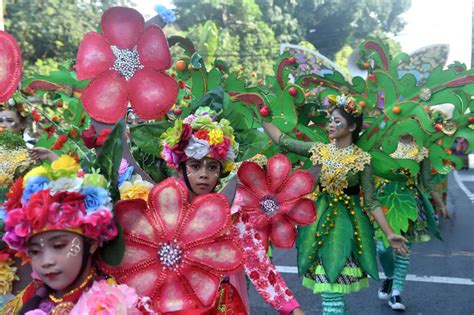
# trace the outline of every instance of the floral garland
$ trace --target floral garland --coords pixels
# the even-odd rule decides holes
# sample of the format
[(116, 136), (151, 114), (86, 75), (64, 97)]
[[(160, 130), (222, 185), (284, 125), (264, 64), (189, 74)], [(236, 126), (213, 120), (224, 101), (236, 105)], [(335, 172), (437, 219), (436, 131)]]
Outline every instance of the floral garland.
[(350, 171), (359, 172), (363, 170), (365, 166), (370, 163), (371, 158), (369, 154), (363, 151), (354, 144), (342, 149), (337, 148), (334, 144), (326, 144), (316, 143), (310, 150), (311, 155), (310, 160), (315, 165), (321, 164), (322, 165), (320, 177), (321, 186), (326, 189), (328, 193), (333, 194), (345, 189), (348, 187), (348, 174)]
[(234, 162), (238, 148), (238, 144), (235, 140), (234, 131), (228, 120), (222, 119), (217, 123), (217, 113), (208, 107), (202, 107), (197, 110), (195, 114), (187, 117), (183, 120), (180, 119), (176, 120), (175, 125), (167, 130), (162, 136), (161, 151), (161, 155), (170, 167), (177, 169), (180, 163), (190, 158), (199, 160), (206, 157), (210, 157), (220, 161), (225, 161), (223, 172), (226, 173), (231, 171), (234, 167)]
[(11, 248), (21, 252), (25, 250), (26, 242), (28, 238), (37, 233), (47, 230), (57, 229), (66, 230), (72, 230), (88, 237), (104, 241), (114, 238), (117, 234), (117, 230), (113, 221), (112, 204), (105, 177), (95, 172), (87, 174), (83, 172), (75, 159), (64, 154), (50, 165), (46, 164), (34, 168), (26, 174), (23, 179), (18, 179), (12, 186), (7, 194), (9, 198), (4, 205), (7, 211), (5, 226), (6, 232), (3, 239)]

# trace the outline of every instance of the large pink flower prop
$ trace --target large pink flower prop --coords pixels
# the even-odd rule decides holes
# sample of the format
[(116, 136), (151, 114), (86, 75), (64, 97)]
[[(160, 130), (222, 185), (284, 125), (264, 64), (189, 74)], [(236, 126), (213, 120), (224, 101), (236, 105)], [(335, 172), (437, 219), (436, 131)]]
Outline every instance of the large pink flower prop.
[(311, 174), (306, 171), (298, 170), (290, 174), (293, 165), (284, 154), (278, 154), (268, 160), (267, 173), (255, 162), (243, 162), (238, 171), (238, 176), (241, 183), (237, 189), (236, 206), (241, 209), (244, 218), (254, 224), (266, 248), (270, 240), (277, 247), (288, 248), (293, 247), (297, 233), (294, 225), (308, 225), (316, 219), (316, 209), (313, 201), (304, 197), (313, 191), (313, 179)]
[(170, 312), (211, 306), (215, 299), (222, 275), (235, 271), (241, 267), (243, 256), (240, 248), (228, 232), (231, 226), (229, 206), (224, 196), (217, 194), (208, 194), (197, 197), (190, 205), (187, 201), (187, 188), (178, 180), (170, 178), (157, 185), (150, 191), (148, 203), (140, 199), (121, 201), (116, 205), (116, 216), (123, 229), (126, 245), (125, 256), (120, 265), (115, 267), (105, 266), (105, 271), (111, 273), (119, 282), (135, 288), (140, 296), (147, 296), (151, 298), (154, 310), (159, 313)]
[(8, 33), (0, 30), (0, 102), (4, 102), (8, 100), (19, 86), (22, 72), (22, 61), (21, 52), (18, 44), (14, 38)]
[(171, 67), (172, 62), (167, 40), (162, 30), (157, 25), (150, 25), (145, 29), (144, 19), (140, 13), (134, 9), (121, 7), (113, 7), (104, 12), (101, 21), (102, 34), (91, 32), (85, 35), (78, 50), (76, 68), (78, 80), (92, 79), (83, 92), (81, 98), (84, 108), (91, 117), (100, 122), (112, 124), (125, 116), (129, 100), (136, 114), (143, 119), (156, 119), (165, 115), (175, 102), (178, 94), (178, 83), (163, 71)]

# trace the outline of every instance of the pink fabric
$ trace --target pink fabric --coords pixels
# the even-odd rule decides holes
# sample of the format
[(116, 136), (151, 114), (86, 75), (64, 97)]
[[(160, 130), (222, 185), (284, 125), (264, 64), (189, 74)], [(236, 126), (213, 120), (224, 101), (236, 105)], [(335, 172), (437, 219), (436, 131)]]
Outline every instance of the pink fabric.
[(300, 307), (300, 305), (296, 299), (294, 298), (282, 306), (279, 310), (279, 314), (282, 315), (289, 315), (295, 309)]
[[(254, 230), (253, 226), (248, 222), (244, 222), (240, 215), (234, 224), (234, 234), (239, 240), (244, 253), (244, 266), (245, 272), (256, 289), (263, 299), (282, 314), (289, 314), (299, 305), (292, 293), (279, 273), (267, 255), (265, 248), (258, 233)], [(241, 293), (242, 300), (248, 305), (248, 295), (246, 289), (243, 293), (239, 287), (239, 293)]]

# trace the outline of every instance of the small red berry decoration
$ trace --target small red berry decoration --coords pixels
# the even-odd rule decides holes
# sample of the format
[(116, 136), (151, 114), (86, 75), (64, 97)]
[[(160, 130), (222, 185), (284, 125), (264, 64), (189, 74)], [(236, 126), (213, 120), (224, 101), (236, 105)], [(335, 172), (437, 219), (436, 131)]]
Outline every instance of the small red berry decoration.
[(399, 106), (395, 106), (394, 108), (393, 106), (392, 112), (395, 114), (399, 114), (401, 112), (401, 108)]
[(298, 90), (294, 87), (292, 87), (288, 89), (289, 94), (292, 96), (296, 96), (298, 92)]
[(436, 123), (434, 126), (435, 129), (439, 131), (441, 131), (443, 129), (443, 125), (440, 123)]
[(269, 108), (266, 106), (262, 106), (264, 107), (260, 108), (259, 112), (262, 117), (266, 117), (269, 116), (270, 112)]
[(303, 139), (304, 138), (304, 134), (302, 132), (298, 131), (295, 132), (297, 138), (299, 139)]
[(175, 108), (173, 111), (174, 114), (176, 115), (180, 115), (182, 112), (183, 111), (179, 108)]
[(292, 57), (288, 59), (288, 62), (291, 64), (295, 64), (296, 62), (296, 58)]

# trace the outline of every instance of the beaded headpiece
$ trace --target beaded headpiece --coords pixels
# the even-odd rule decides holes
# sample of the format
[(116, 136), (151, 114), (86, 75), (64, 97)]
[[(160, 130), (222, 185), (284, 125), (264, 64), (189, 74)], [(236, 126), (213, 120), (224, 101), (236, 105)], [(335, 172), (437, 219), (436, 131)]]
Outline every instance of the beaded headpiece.
[(224, 119), (217, 121), (217, 113), (208, 107), (201, 107), (192, 115), (190, 115), (183, 120), (179, 119), (175, 121), (175, 125), (167, 130), (162, 136), (161, 147), (161, 155), (170, 167), (177, 169), (180, 163), (184, 162), (189, 158), (193, 158), (198, 160), (209, 157), (223, 162), (223, 173), (229, 172), (233, 169), (235, 160), (238, 150), (238, 144), (235, 140), (234, 131), (228, 120)]
[(363, 112), (363, 108), (357, 103), (353, 97), (344, 95), (345, 94), (343, 94), (336, 96), (337, 95), (332, 95), (328, 96), (329, 104), (329, 110), (331, 110), (336, 107), (341, 108), (342, 108), (348, 113), (356, 117), (360, 116)]
[(107, 186), (107, 181), (103, 176), (97, 173), (86, 174), (80, 170), (80, 166), (72, 157), (65, 155), (49, 165), (35, 167), (23, 177), (14, 182), (8, 194), (9, 199), (4, 203), (7, 212), (5, 222), (5, 228), (6, 232), (3, 239), (11, 248), (21, 252), (25, 250), (28, 239), (34, 235), (49, 230), (65, 230), (77, 233), (93, 239), (104, 241), (110, 240), (117, 235), (117, 230), (113, 219), (111, 198)]

